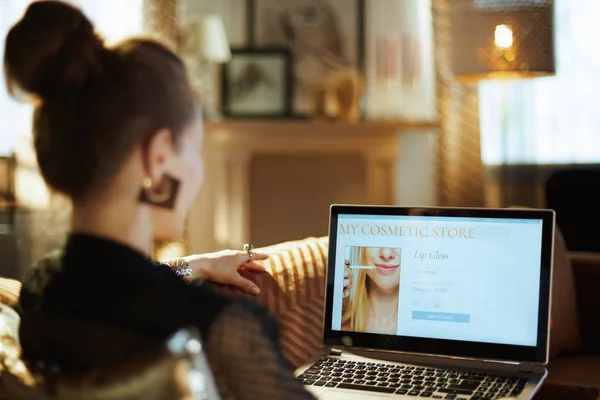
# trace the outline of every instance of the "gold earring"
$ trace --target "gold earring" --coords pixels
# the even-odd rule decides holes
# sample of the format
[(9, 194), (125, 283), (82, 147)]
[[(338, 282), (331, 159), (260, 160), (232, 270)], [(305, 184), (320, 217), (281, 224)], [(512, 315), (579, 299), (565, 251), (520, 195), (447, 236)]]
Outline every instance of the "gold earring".
[(160, 204), (165, 202), (172, 196), (173, 188), (172, 190), (173, 183), (167, 179), (163, 179), (159, 188), (158, 187), (159, 191), (157, 192), (154, 191), (151, 186), (145, 189), (147, 199), (151, 202), (155, 204)]
[(144, 178), (142, 181), (142, 186), (138, 200), (143, 203), (147, 203), (153, 206), (161, 207), (169, 209), (173, 209), (175, 206), (175, 202), (180, 184), (180, 181), (166, 174), (154, 185), (151, 178)]
[(152, 186), (152, 179), (149, 177), (144, 177), (142, 181), (142, 187), (147, 190), (151, 188)]

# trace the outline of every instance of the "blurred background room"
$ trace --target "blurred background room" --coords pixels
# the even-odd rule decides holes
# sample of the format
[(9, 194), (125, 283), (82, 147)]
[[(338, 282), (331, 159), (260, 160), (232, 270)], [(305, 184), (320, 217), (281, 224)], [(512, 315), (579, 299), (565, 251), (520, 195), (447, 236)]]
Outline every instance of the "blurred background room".
[[(513, 206), (554, 207), (571, 250), (598, 251), (598, 244), (585, 242), (585, 224), (595, 224), (600, 153), (600, 117), (595, 99), (600, 91), (600, 59), (593, 39), (600, 36), (600, 2), (592, 0), (68, 0), (86, 11), (109, 44), (131, 35), (154, 35), (170, 42), (185, 59), (193, 82), (204, 103), (205, 141), (202, 149), (207, 175), (188, 222), (183, 241), (157, 246), (158, 258), (238, 247), (250, 241), (257, 247), (327, 233), (328, 207), (333, 203), (498, 207)], [(29, 264), (62, 243), (68, 226), (69, 204), (47, 190), (37, 171), (31, 144), (31, 106), (10, 99), (2, 82), (0, 92), (0, 276), (20, 277)], [(2, 39), (25, 10), (30, 0), (0, 0), (0, 35)], [(589, 211), (582, 219), (581, 208)]]

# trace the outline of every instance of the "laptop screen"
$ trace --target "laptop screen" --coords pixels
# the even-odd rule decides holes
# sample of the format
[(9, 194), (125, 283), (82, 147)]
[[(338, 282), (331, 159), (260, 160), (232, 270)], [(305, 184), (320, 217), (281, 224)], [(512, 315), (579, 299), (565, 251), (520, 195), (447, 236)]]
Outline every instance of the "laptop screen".
[[(349, 340), (377, 336), (397, 337), (396, 344), (401, 347), (418, 339), (429, 339), (443, 348), (442, 343), (470, 344), (473, 349), (480, 348), (473, 356), (486, 356), (486, 348), (537, 349), (540, 341), (541, 326), (547, 326), (549, 294), (548, 279), (543, 279), (550, 271), (549, 260), (544, 258), (545, 224), (553, 225), (553, 216), (548, 220), (548, 213), (520, 210), (497, 210), (493, 211), (454, 209), (411, 209), (374, 207), (369, 213), (363, 208), (350, 207), (335, 214), (335, 227), (330, 250), (328, 298), (329, 330)], [(449, 347), (445, 354), (460, 356)], [(411, 351), (410, 347), (395, 349)]]

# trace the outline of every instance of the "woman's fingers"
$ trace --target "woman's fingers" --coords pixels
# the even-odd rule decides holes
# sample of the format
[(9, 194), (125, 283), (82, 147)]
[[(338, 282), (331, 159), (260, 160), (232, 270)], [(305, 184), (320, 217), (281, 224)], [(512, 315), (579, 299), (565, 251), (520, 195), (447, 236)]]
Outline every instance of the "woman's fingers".
[(352, 269), (346, 268), (345, 267), (344, 274), (344, 278), (347, 278), (352, 279), (353, 275), (352, 271), (350, 270)]
[(238, 254), (239, 264), (241, 266), (245, 266), (253, 262), (254, 261), (260, 261), (265, 260), (269, 258), (269, 254), (262, 253), (252, 252), (252, 259), (250, 259), (248, 253), (244, 251), (240, 251)]
[(343, 294), (344, 298), (349, 296), (352, 283), (353, 274), (350, 268), (348, 268), (349, 262), (348, 260), (345, 260), (344, 276), (343, 287)]
[(344, 278), (352, 279), (353, 275), (352, 271), (351, 269), (346, 267), (345, 269), (344, 267)]
[(262, 265), (256, 262), (253, 261), (248, 263), (243, 264), (242, 268), (246, 271), (259, 272), (265, 272), (266, 268)]
[(269, 258), (269, 255), (264, 253), (262, 253), (252, 252), (253, 256), (253, 260), (265, 260)]
[(234, 286), (238, 287), (247, 292), (254, 295), (258, 295), (260, 293), (260, 289), (255, 283), (250, 280), (243, 277), (239, 274), (235, 274), (229, 283)]

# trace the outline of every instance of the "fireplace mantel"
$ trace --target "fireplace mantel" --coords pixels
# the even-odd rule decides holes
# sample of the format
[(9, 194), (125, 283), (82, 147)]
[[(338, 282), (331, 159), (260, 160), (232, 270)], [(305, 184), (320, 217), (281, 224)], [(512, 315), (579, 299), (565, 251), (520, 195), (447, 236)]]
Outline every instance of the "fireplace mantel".
[(387, 121), (364, 121), (356, 124), (319, 120), (314, 121), (301, 119), (278, 119), (266, 120), (262, 119), (254, 120), (243, 119), (241, 120), (229, 120), (219, 123), (207, 123), (204, 128), (208, 133), (219, 132), (219, 137), (215, 140), (224, 142), (236, 135), (240, 134), (250, 136), (255, 134), (268, 136), (278, 141), (286, 141), (289, 136), (297, 136), (296, 140), (301, 139), (311, 140), (312, 135), (325, 136), (331, 140), (355, 136), (376, 138), (407, 131), (429, 130), (437, 127), (434, 122)]
[[(206, 124), (204, 146), (205, 182), (192, 210), (187, 231), (188, 250), (195, 253), (213, 251), (226, 248), (239, 248), (241, 244), (252, 241), (251, 232), (251, 219), (252, 199), (257, 197), (250, 192), (258, 185), (262, 187), (268, 186), (268, 191), (287, 190), (277, 183), (286, 178), (279, 175), (277, 166), (258, 181), (253, 182), (252, 163), (257, 158), (274, 156), (276, 160), (284, 160), (288, 157), (309, 157), (306, 162), (311, 163), (312, 157), (349, 156), (342, 160), (356, 160), (364, 164), (364, 201), (370, 204), (393, 204), (396, 183), (395, 172), (398, 156), (398, 134), (407, 130), (414, 131), (430, 129), (436, 125), (427, 123), (393, 122), (364, 122), (356, 124), (349, 124), (338, 122), (295, 120), (235, 120)], [(304, 182), (305, 190), (300, 190), (301, 196), (319, 196)], [(282, 221), (272, 221), (274, 230)], [(271, 179), (270, 174), (275, 177), (268, 185), (264, 182)], [(285, 208), (285, 203), (272, 205)], [(323, 180), (328, 171), (323, 169)]]

